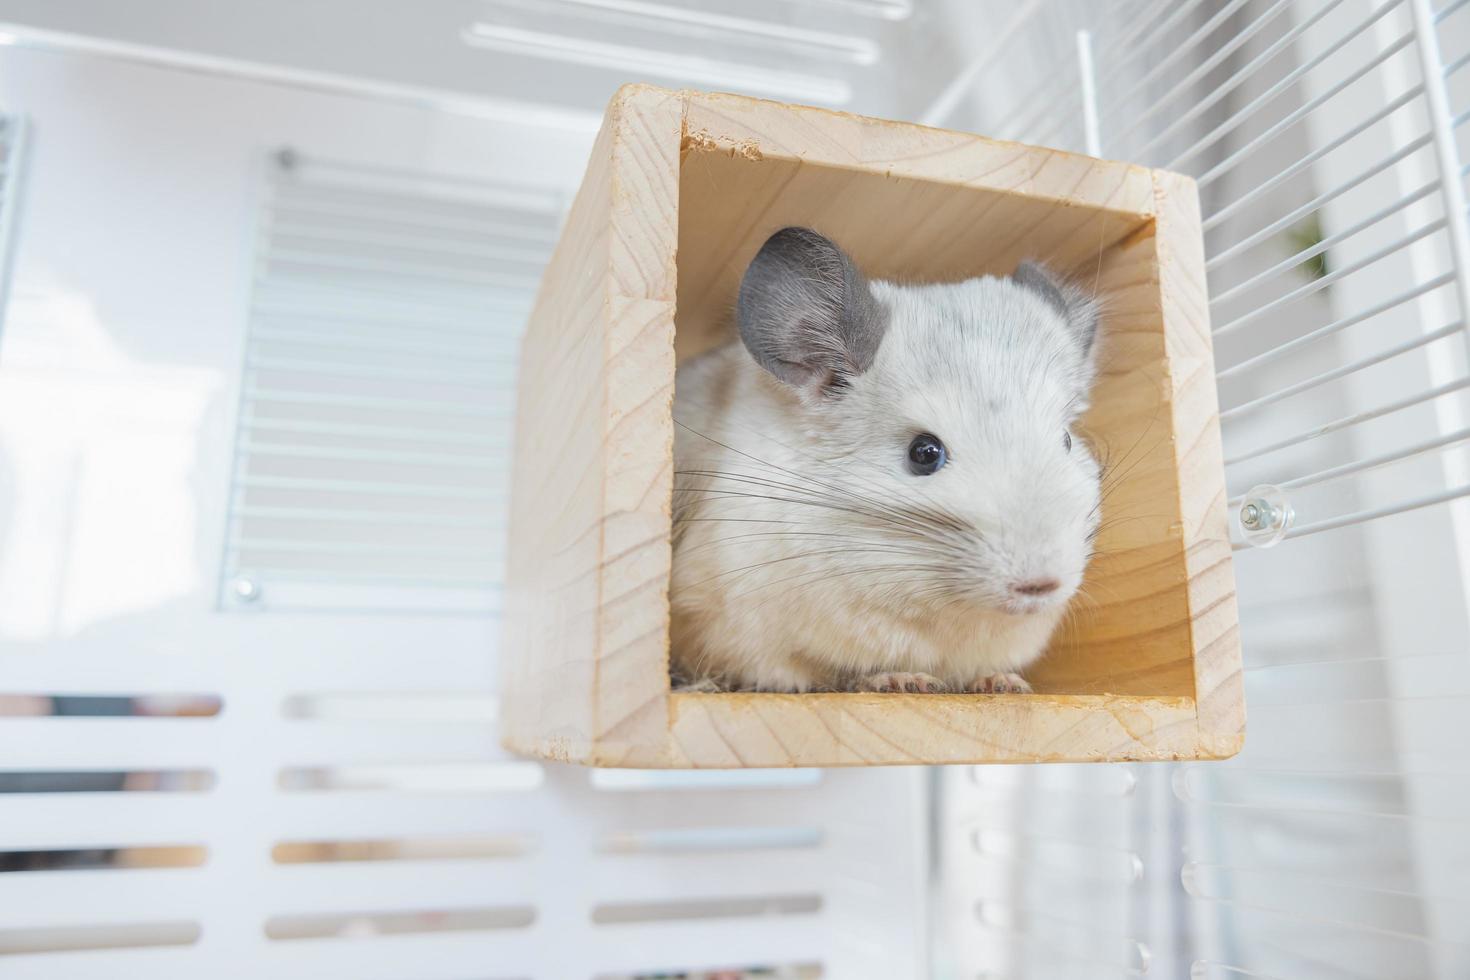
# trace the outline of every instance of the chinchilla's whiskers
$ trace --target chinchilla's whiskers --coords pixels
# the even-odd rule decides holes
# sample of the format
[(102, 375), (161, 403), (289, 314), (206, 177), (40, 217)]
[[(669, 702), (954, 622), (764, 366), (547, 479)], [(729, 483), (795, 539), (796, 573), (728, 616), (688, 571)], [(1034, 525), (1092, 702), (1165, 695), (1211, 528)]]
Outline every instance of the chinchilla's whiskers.
[[(1102, 472), (1100, 478), (1100, 493), (1103, 500), (1111, 496), (1125, 477), (1129, 474), (1148, 457), (1148, 451), (1141, 451), (1144, 447), (1144, 441), (1153, 430), (1159, 419), (1160, 407), (1140, 432), (1126, 452), (1117, 461), (1113, 461), (1111, 444), (1103, 443), (1104, 456), (1099, 461)], [(1124, 469), (1118, 469), (1125, 461), (1128, 465)]]
[[(851, 453), (841, 455), (831, 460), (845, 460), (849, 466), (831, 475), (842, 483), (829, 484), (737, 448), (699, 431), (676, 419), (675, 424), (695, 436), (738, 455), (758, 465), (774, 470), (799, 481), (803, 480), (829, 491), (858, 497), (848, 485), (859, 479), (852, 471), (852, 464), (869, 469), (876, 473), (884, 473), (881, 468)], [(912, 508), (912, 502), (889, 487), (866, 481), (866, 489), (880, 493), (884, 499), (866, 498), (870, 504), (887, 506), (902, 512)], [(957, 530), (964, 528), (964, 522), (946, 509), (930, 505), (930, 510), (934, 516), (951, 524)], [(742, 426), (760, 438), (789, 450), (784, 444), (764, 433)], [(818, 464), (832, 466), (832, 461), (817, 460)]]
[(832, 555), (905, 554), (897, 549), (883, 549), (843, 547), (794, 553), (741, 566), (722, 570), (706, 578), (690, 584), (692, 586), (704, 585), (728, 576), (752, 572), (775, 565), (795, 561), (802, 561)]
[[(890, 488), (869, 480), (861, 471), (875, 466), (850, 454), (819, 461), (818, 475), (797, 471), (730, 446), (680, 423), (686, 431), (734, 453), (751, 465), (737, 469), (693, 466), (676, 471), (676, 524), (715, 521), (766, 526), (753, 534), (717, 537), (693, 547), (717, 544), (735, 538), (789, 539), (804, 544), (831, 544), (831, 548), (808, 549), (724, 572), (734, 582), (746, 581), (762, 569), (781, 564), (814, 563), (818, 566), (756, 584), (748, 592), (785, 584), (787, 593), (803, 590), (836, 577), (863, 577), (851, 587), (887, 593), (897, 600), (944, 606), (976, 600), (975, 577), (964, 572), (980, 532), (947, 509), (901, 497)], [(902, 558), (902, 562), (835, 567), (830, 558), (863, 555)], [(802, 520), (787, 509), (778, 517), (766, 517), (763, 508), (810, 509), (814, 520)], [(831, 515), (815, 521), (819, 511)]]
[[(924, 529), (921, 525), (903, 522), (885, 515), (860, 508), (845, 506), (825, 498), (784, 496), (707, 488), (708, 489), (692, 491), (706, 493), (703, 501), (707, 507), (711, 502), (740, 501), (758, 501), (766, 503), (783, 503), (824, 509), (866, 518), (876, 526), (899, 526), (911, 535), (922, 534)], [(849, 521), (850, 527), (863, 527), (861, 522)]]
[[(821, 491), (731, 471), (701, 470), (678, 471), (678, 475), (700, 477), (712, 481), (713, 485), (705, 486), (682, 485), (676, 488), (676, 494), (701, 494), (704, 501), (737, 499), (765, 501), (817, 507), (864, 517), (877, 524), (898, 528), (919, 539), (939, 534), (959, 532), (951, 522), (923, 508), (900, 510), (851, 492), (838, 497)], [(728, 487), (723, 484), (745, 485), (784, 491), (784, 494), (759, 494)]]
[[(855, 483), (870, 492), (877, 492), (901, 510), (911, 510), (914, 506), (913, 500), (903, 495), (892, 487), (876, 481), (864, 480), (861, 475), (853, 472), (854, 467), (869, 471), (878, 476), (890, 476), (887, 471), (859, 455), (857, 450), (850, 451), (818, 460), (823, 465), (836, 470), (840, 466), (846, 466), (834, 474), (849, 485)], [(958, 530), (963, 530), (968, 526), (964, 520), (946, 508), (929, 501), (923, 505), (938, 519)]]
[(714, 537), (686, 547), (685, 552), (691, 554), (701, 550), (712, 548), (738, 541), (781, 540), (811, 538), (820, 539), (822, 543), (833, 543), (844, 542), (854, 545), (863, 545), (871, 543), (871, 538), (853, 534), (842, 534), (827, 530), (797, 531), (783, 529), (775, 531), (752, 532)]
[[(906, 573), (891, 580), (859, 583), (861, 588), (871, 591), (906, 581), (907, 587), (900, 598), (922, 601), (932, 597), (916, 594), (915, 579), (919, 581), (921, 589), (932, 589), (947, 596), (964, 593), (972, 584), (956, 571), (956, 563), (948, 553), (909, 544), (874, 547), (871, 537), (824, 531), (805, 532), (776, 531), (733, 535), (695, 544), (690, 550), (747, 538), (816, 538), (823, 545), (838, 544), (842, 546), (808, 550), (725, 570), (696, 584), (704, 584), (729, 575), (736, 575), (742, 581), (761, 569), (788, 562), (816, 562), (818, 566), (807, 570), (815, 583), (841, 573), (871, 571), (877, 566), (851, 567), (850, 559), (860, 556), (884, 555), (904, 560), (881, 567)], [(840, 569), (834, 569), (832, 563), (820, 560), (836, 556), (845, 559)]]
[[(734, 471), (704, 470), (676, 470), (676, 476), (694, 477), (729, 483), (759, 487), (801, 495), (801, 499), (786, 497), (772, 497), (771, 499), (789, 503), (802, 503), (865, 514), (876, 519), (886, 519), (896, 523), (913, 522), (912, 518), (880, 503), (874, 504), (855, 494), (847, 493), (842, 497), (850, 498), (861, 506), (842, 506), (834, 495), (800, 486)], [(716, 486), (683, 486), (676, 488), (676, 492), (740, 496), (745, 493)], [(748, 494), (757, 497), (762, 495)]]
[(931, 589), (946, 596), (960, 596), (966, 583), (956, 574), (952, 565), (915, 560), (908, 560), (897, 563), (847, 565), (835, 571), (829, 567), (814, 569), (763, 584), (757, 588), (779, 585), (787, 586), (770, 600), (790, 596), (800, 591), (825, 583), (835, 577), (849, 578), (862, 577), (848, 583), (847, 588), (876, 598), (884, 597), (910, 604), (922, 601), (933, 601), (932, 597), (919, 595), (920, 591)]
[(792, 575), (761, 582), (743, 591), (732, 593), (730, 598), (744, 598), (766, 589), (781, 585), (789, 586), (780, 594), (784, 598), (788, 598), (802, 588), (839, 578), (848, 578), (852, 576), (893, 571), (909, 573), (916, 573), (921, 570), (908, 563), (899, 564), (856, 565), (837, 570), (828, 568), (806, 569)]
[(1084, 630), (1095, 622), (1103, 604), (1095, 598), (1085, 584), (1077, 589), (1065, 610), (1062, 626), (1066, 629)]
[[(859, 492), (852, 487), (828, 483), (814, 478), (809, 474), (796, 474), (786, 469), (749, 456), (754, 462), (787, 475), (796, 483), (773, 479), (762, 474), (728, 470), (678, 470), (675, 475), (692, 476), (775, 487), (816, 497), (830, 499), (835, 496), (849, 500), (901, 522), (910, 522), (926, 518), (933, 523), (959, 524), (952, 516), (932, 508), (925, 514), (925, 508), (915, 508), (910, 501), (895, 502)], [(849, 485), (854, 481), (848, 476)], [(889, 492), (884, 488), (885, 497)]]

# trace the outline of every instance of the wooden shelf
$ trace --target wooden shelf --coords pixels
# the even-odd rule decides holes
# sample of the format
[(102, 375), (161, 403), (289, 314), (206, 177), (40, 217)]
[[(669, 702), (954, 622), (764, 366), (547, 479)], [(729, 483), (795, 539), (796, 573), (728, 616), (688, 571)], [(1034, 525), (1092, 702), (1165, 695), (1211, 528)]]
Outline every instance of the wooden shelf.
[[(1234, 754), (1243, 739), (1244, 705), (1198, 202), (1193, 182), (1176, 174), (952, 132), (740, 97), (627, 86), (611, 103), (523, 341), (516, 421), (519, 452), (513, 487), (503, 650), (503, 740), (513, 751), (605, 767), (712, 767), (1217, 758)], [(740, 274), (766, 236), (791, 224), (812, 226), (840, 242), (871, 277), (945, 282), (984, 273), (1008, 274), (1022, 258), (1039, 258), (1094, 283), (1105, 298), (1104, 357), (1084, 431), (1126, 459), (1104, 504), (1104, 529), (1083, 588), (1094, 597), (1029, 673), (1038, 695), (671, 694), (668, 676), (672, 396), (676, 363), (730, 337), (728, 315)]]

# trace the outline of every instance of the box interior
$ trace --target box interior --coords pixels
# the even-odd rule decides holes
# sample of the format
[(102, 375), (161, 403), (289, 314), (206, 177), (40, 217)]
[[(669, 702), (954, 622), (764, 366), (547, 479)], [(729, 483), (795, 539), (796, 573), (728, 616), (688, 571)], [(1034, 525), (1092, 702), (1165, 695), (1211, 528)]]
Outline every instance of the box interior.
[(1170, 400), (1172, 388), (1165, 351), (1153, 221), (1148, 215), (1091, 207), (1014, 192), (909, 178), (687, 144), (681, 154), (677, 267), (676, 356), (681, 361), (734, 338), (732, 315), (736, 289), (746, 266), (769, 234), (790, 224), (814, 227), (844, 247), (869, 277), (919, 282), (953, 281), (981, 274), (1009, 274), (1023, 259), (1036, 259), (1096, 287), (1105, 305), (1099, 378), (1082, 432), (1105, 465), (1103, 527), (1082, 591), (1046, 656), (1026, 673), (1038, 693), (1186, 697), (1194, 695), (1193, 660)]

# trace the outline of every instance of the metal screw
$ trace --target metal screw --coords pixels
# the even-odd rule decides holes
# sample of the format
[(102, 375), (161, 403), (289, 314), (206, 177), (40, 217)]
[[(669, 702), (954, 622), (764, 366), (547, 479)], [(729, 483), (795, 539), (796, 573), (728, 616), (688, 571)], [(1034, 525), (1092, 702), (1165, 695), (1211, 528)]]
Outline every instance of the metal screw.
[(259, 599), (261, 592), (259, 584), (253, 579), (246, 577), (241, 577), (234, 582), (234, 591), (237, 599), (242, 602), (253, 602)]
[(1240, 512), (1240, 524), (1248, 531), (1270, 530), (1279, 527), (1286, 518), (1282, 510), (1265, 500), (1257, 498), (1243, 502)]
[(1283, 540), (1294, 518), (1292, 504), (1280, 487), (1269, 485), (1258, 485), (1244, 495), (1237, 514), (1238, 528), (1246, 543), (1258, 548), (1269, 548)]

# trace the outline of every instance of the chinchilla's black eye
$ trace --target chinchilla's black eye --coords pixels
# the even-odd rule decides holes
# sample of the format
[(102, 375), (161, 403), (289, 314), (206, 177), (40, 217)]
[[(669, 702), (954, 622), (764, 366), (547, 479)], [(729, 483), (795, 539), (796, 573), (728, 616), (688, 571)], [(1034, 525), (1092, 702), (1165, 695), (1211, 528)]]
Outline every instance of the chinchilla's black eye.
[(923, 433), (913, 438), (909, 445), (907, 453), (908, 468), (913, 475), (925, 476), (933, 474), (943, 467), (947, 461), (947, 452), (942, 442), (933, 434)]
[(1069, 430), (1064, 430), (1063, 444), (1065, 452), (1070, 452), (1072, 445), (1072, 438)]

